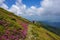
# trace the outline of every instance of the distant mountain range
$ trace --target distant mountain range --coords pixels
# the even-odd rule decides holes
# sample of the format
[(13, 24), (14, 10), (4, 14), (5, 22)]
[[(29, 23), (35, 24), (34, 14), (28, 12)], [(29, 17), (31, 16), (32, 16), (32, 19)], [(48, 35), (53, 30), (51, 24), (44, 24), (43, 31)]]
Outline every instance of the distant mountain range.
[(60, 28), (60, 22), (53, 22), (41, 21), (44, 23), (49, 25), (53, 27)]
[(60, 22), (48, 22), (46, 23), (54, 27), (60, 28)]

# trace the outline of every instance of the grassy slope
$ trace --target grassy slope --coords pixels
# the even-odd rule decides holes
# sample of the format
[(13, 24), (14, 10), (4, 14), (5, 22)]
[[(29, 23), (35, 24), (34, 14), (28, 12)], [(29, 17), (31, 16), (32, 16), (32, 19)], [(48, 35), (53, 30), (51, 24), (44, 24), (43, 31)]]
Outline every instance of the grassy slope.
[(37, 26), (39, 24), (40, 25), (46, 29), (57, 34), (58, 35), (60, 35), (60, 28), (53, 27), (49, 25), (42, 22), (37, 22)]
[[(21, 17), (17, 16), (12, 13), (5, 10), (1, 8), (0, 9), (0, 34), (1, 32), (0, 36), (1, 39), (0, 40), (5, 40), (1, 38), (1, 37), (7, 35), (6, 36), (10, 36), (10, 38), (12, 34), (14, 36), (18, 39), (16, 40), (21, 39), (23, 40), (25, 38), (26, 34), (27, 27), (28, 25), (26, 24), (30, 22), (25, 19)], [(11, 34), (8, 34), (6, 35), (7, 32), (5, 31), (7, 31)], [(15, 40), (13, 39), (9, 38), (11, 39), (9, 40)], [(19, 38), (16, 37), (18, 36)], [(7, 40), (6, 37), (5, 39)], [(15, 32), (15, 33), (14, 34), (14, 32)], [(25, 32), (25, 33), (24, 34), (24, 32)], [(19, 37), (19, 36), (20, 36), (21, 37)]]
[[(7, 26), (4, 26), (6, 24), (2, 25), (0, 24), (0, 31), (2, 33), (2, 35), (4, 35), (5, 30), (9, 29), (13, 31), (15, 28), (19, 33), (21, 30), (23, 30), (23, 32), (25, 32), (26, 31), (27, 32), (27, 35), (25, 40), (60, 40), (60, 36), (56, 35), (56, 34), (51, 32), (42, 27), (42, 26), (38, 26), (34, 24), (29, 21), (21, 17), (17, 16), (10, 12), (7, 11), (1, 8), (0, 8), (0, 20), (5, 20), (4, 22), (7, 24)], [(22, 40), (25, 38), (23, 37), (23, 39), (19, 38)], [(27, 30), (27, 27), (28, 27), (28, 30)], [(20, 28), (20, 31), (18, 30)], [(22, 32), (22, 35), (24, 36)], [(1, 34), (0, 35), (1, 36)], [(6, 28), (5, 28), (6, 27)], [(25, 34), (25, 33), (24, 33)], [(20, 36), (21, 36), (21, 35)]]
[(51, 32), (40, 26), (38, 28), (36, 25), (32, 24), (30, 24), (28, 30), (28, 34), (26, 40), (60, 40), (60, 36), (57, 35)]

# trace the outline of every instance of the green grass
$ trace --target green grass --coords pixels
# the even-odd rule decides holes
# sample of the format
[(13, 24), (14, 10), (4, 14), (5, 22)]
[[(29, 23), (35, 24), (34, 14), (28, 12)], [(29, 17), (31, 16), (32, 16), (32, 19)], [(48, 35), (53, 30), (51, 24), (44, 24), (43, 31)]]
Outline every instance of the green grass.
[(4, 35), (5, 29), (4, 27), (0, 25), (0, 37), (3, 33)]
[[(60, 36), (55, 33), (50, 31), (51, 30), (46, 30), (51, 28), (45, 28), (44, 29), (43, 24), (39, 24), (39, 23), (34, 24), (26, 19), (19, 16), (17, 16), (14, 14), (5, 10), (1, 8), (0, 9), (0, 20), (4, 22), (2, 23), (6, 23), (2, 25), (0, 23), (0, 33), (3, 33), (1, 34), (0, 35), (0, 36), (3, 35), (6, 29), (14, 30), (15, 29), (19, 29), (19, 27), (22, 31), (24, 29), (20, 24), (21, 22), (29, 24), (28, 25), (27, 28), (28, 26), (27, 34), (25, 40), (60, 40)], [(7, 24), (7, 26), (3, 26), (6, 24)], [(6, 27), (8, 28), (5, 28)], [(52, 30), (53, 30), (53, 29), (52, 28)], [(58, 29), (58, 31), (59, 31), (59, 30)]]
[(30, 24), (28, 28), (29, 29), (27, 33), (28, 33), (27, 36), (26, 40), (60, 40), (60, 36), (57, 35), (49, 31), (42, 27), (40, 27), (40, 28), (33, 24)]
[[(14, 29), (19, 29), (20, 28), (21, 30), (23, 30), (23, 27), (16, 22), (16, 19), (15, 20), (11, 20), (14, 19), (14, 18), (11, 17), (10, 18), (8, 14), (9, 12), (5, 10), (2, 9), (2, 10), (0, 9), (0, 19), (2, 21), (4, 20), (5, 24), (2, 25), (0, 24), (0, 33), (2, 33), (3, 34), (3, 32), (6, 32), (4, 30), (6, 30), (6, 27), (7, 27), (7, 29), (14, 30)], [(4, 27), (5, 24), (7, 24), (7, 26)], [(3, 11), (2, 11), (3, 10)], [(6, 12), (5, 11), (6, 11)], [(14, 16), (15, 17), (15, 16)]]

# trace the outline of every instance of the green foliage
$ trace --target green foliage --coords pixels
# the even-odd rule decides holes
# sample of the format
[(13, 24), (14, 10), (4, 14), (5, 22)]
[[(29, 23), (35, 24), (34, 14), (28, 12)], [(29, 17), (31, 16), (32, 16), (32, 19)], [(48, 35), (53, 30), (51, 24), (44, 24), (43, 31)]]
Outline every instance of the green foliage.
[(5, 28), (4, 27), (0, 25), (0, 36), (4, 34), (5, 30)]
[[(14, 28), (18, 29), (21, 28), (19, 29), (23, 29), (23, 27), (17, 23), (15, 18), (9, 16), (10, 12), (7, 11), (1, 8), (0, 9), (0, 20), (5, 20), (6, 23), (8, 28), (12, 29), (16, 29)], [(11, 13), (13, 16), (17, 18), (17, 16)], [(2, 26), (3, 26), (3, 25), (2, 24)], [(1, 28), (1, 27), (0, 26), (0, 28)], [(2, 27), (2, 29), (3, 29), (3, 28)], [(1, 31), (1, 30), (0, 29), (0, 31)]]
[(12, 18), (10, 19), (16, 22), (16, 19)]
[(1, 16), (0, 14), (0, 20), (4, 19), (3, 18), (2, 14)]
[(29, 29), (28, 32), (26, 40), (60, 40), (60, 36), (59, 36), (54, 33), (47, 30), (41, 26), (37, 27), (38, 26), (34, 24), (30, 24), (28, 28)]

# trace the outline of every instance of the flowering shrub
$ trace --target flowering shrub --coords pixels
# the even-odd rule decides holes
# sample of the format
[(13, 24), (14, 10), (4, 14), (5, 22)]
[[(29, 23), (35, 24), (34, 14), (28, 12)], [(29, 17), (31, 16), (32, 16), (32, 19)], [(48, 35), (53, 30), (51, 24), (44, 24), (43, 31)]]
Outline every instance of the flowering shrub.
[(0, 36), (0, 40), (18, 40), (22, 38), (23, 40), (23, 33), (22, 35), (21, 30), (15, 30), (17, 29), (12, 30), (9, 29), (5, 30), (4, 34)]
[[(10, 23), (7, 23), (6, 21), (2, 21), (0, 20), (0, 25), (2, 25), (2, 27), (1, 28), (2, 28), (2, 30), (4, 30), (4, 32), (1, 32), (1, 34), (0, 34), (0, 40), (19, 40), (19, 39), (22, 39), (22, 40), (25, 39), (27, 33), (27, 26), (29, 25), (27, 23), (22, 23), (20, 24), (24, 29), (23, 30), (22, 29), (18, 27), (18, 28), (17, 27), (14, 27), (13, 22), (10, 27), (7, 27), (3, 25), (7, 24), (7, 26), (9, 26)], [(4, 27), (2, 28), (2, 27)], [(13, 26), (12, 25), (13, 25)], [(3, 28), (4, 28), (4, 29)], [(0, 30), (1, 30), (1, 29)], [(2, 35), (1, 35), (2, 34)]]
[[(20, 25), (17, 21), (19, 20), (19, 22), (22, 21), (24, 21), (24, 19), (17, 16), (5, 10), (1, 9), (0, 10), (0, 40), (20, 40), (18, 39), (24, 40), (26, 36), (27, 32), (27, 23), (22, 22)], [(21, 19), (21, 20), (20, 21), (20, 19)]]
[(28, 24), (27, 23), (23, 23), (22, 21), (21, 25), (23, 26), (24, 30), (22, 30), (23, 35), (26, 36), (27, 34), (27, 30), (28, 26), (27, 28)]

